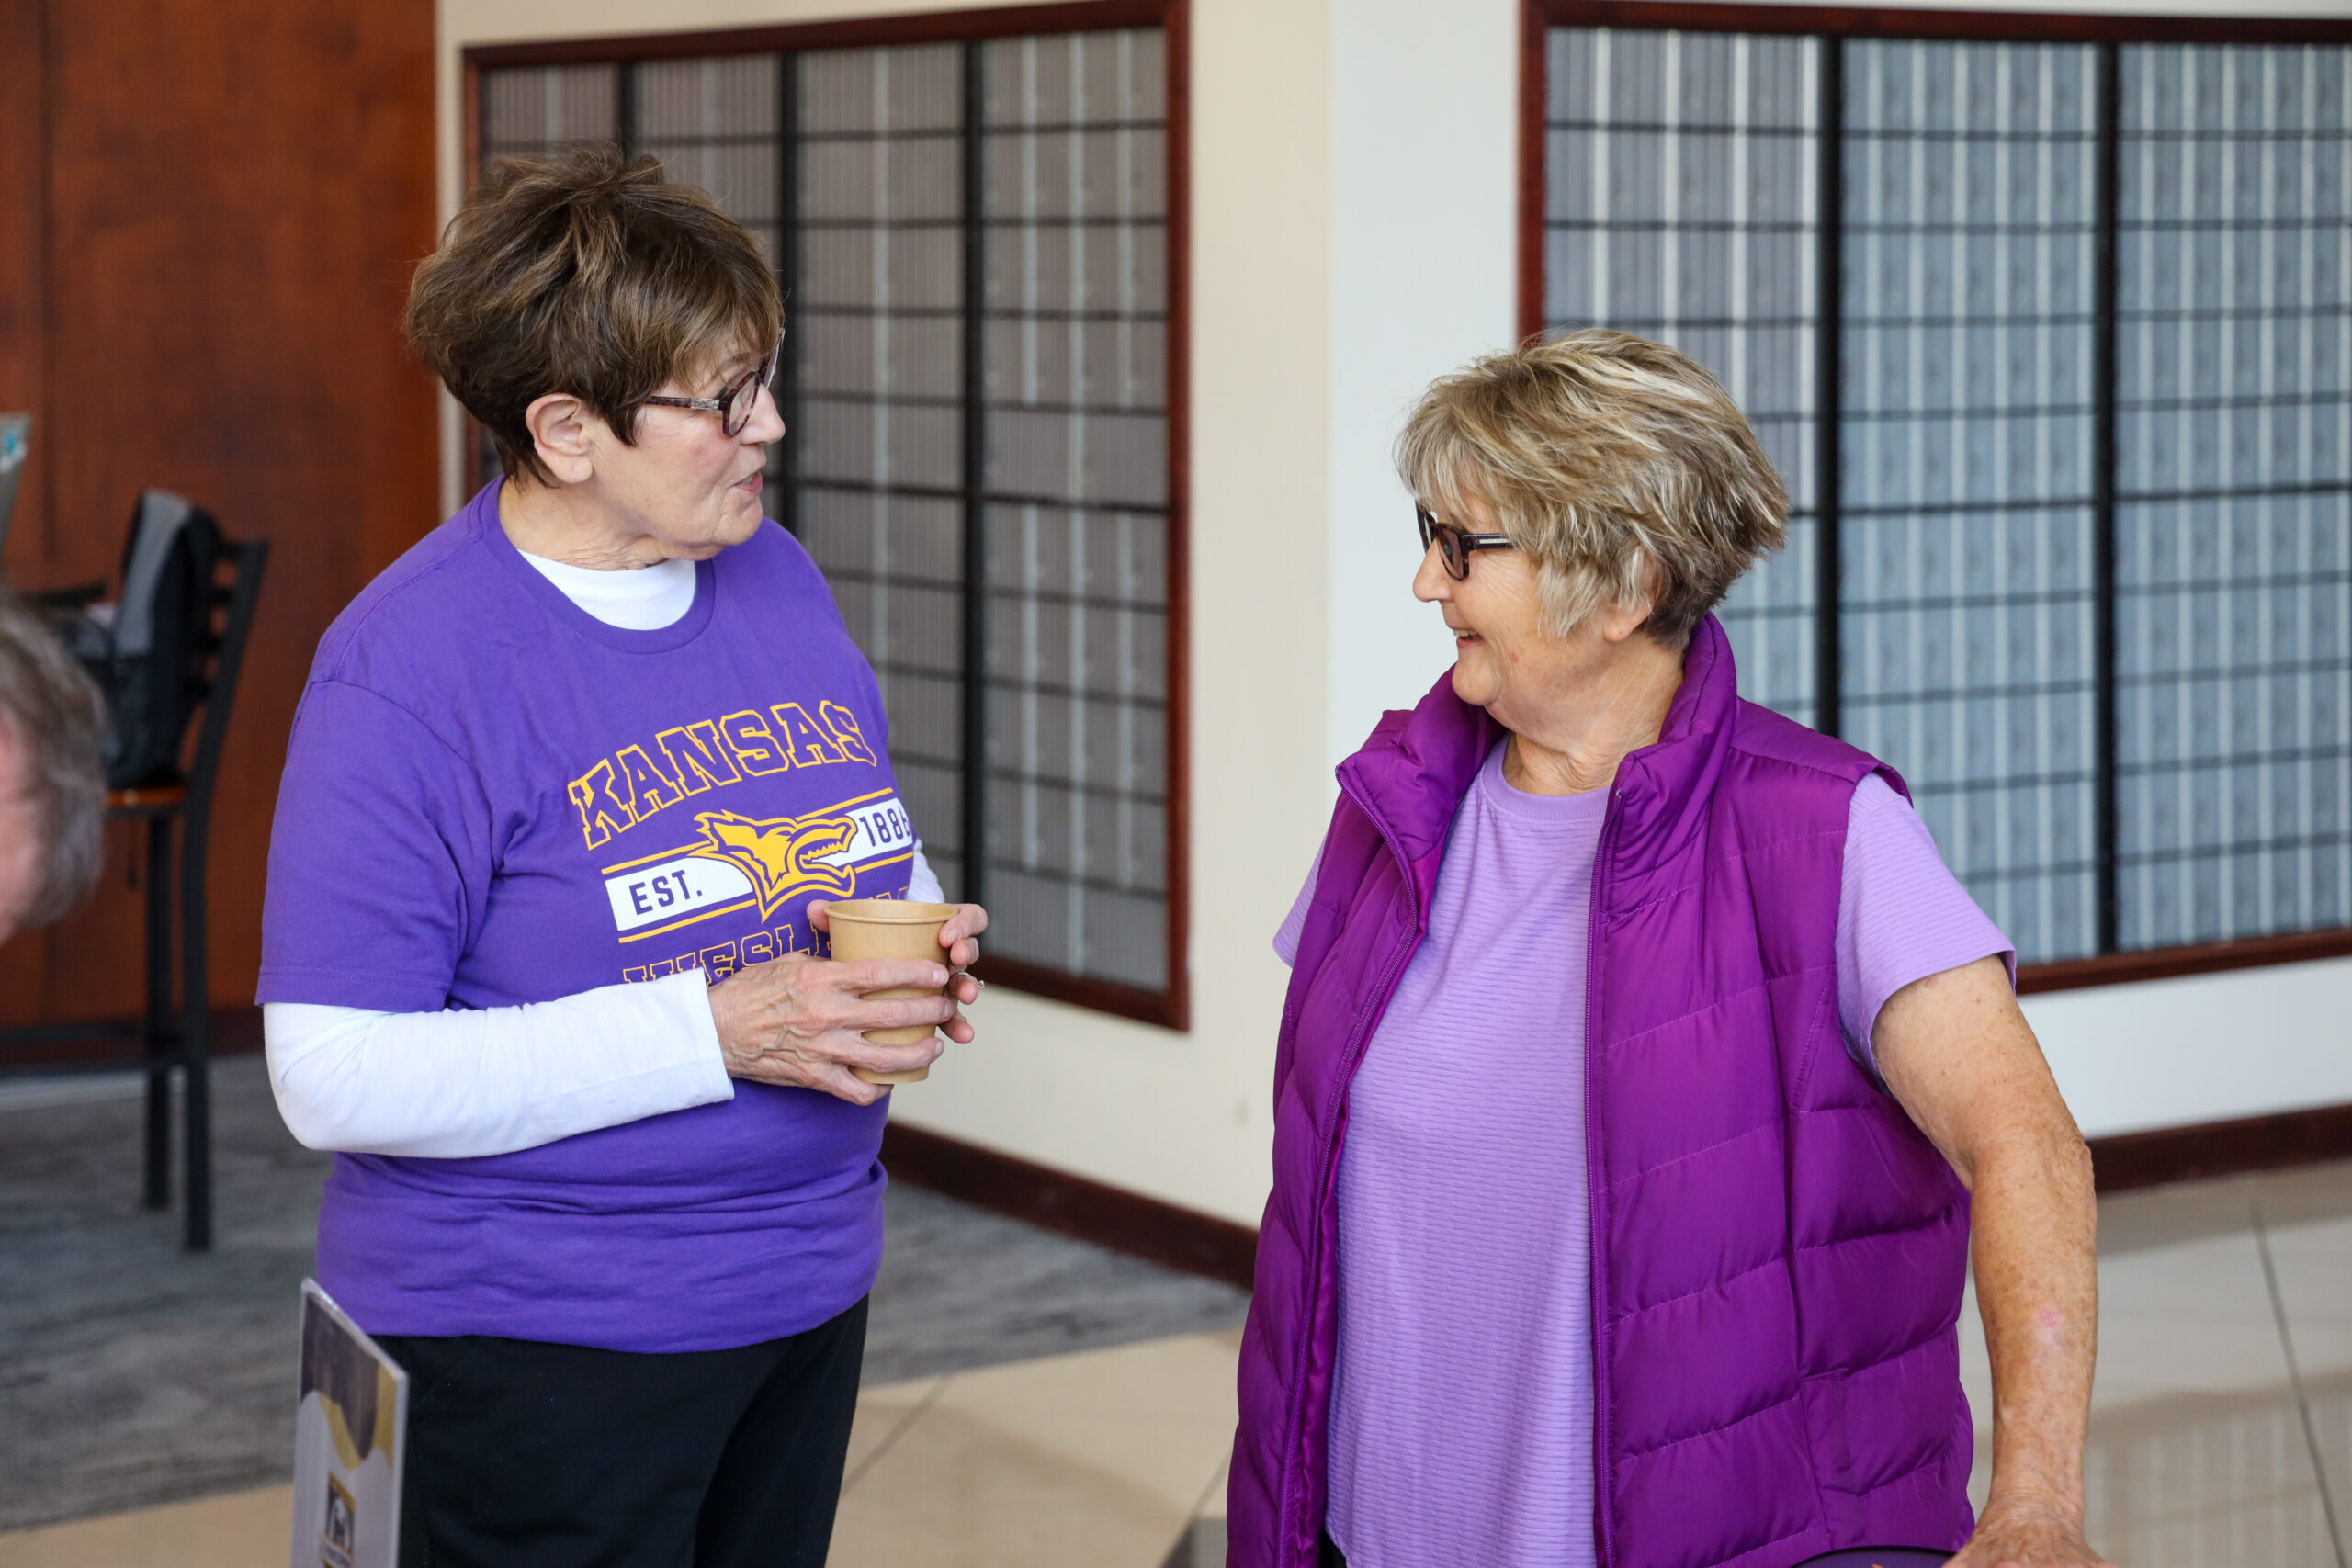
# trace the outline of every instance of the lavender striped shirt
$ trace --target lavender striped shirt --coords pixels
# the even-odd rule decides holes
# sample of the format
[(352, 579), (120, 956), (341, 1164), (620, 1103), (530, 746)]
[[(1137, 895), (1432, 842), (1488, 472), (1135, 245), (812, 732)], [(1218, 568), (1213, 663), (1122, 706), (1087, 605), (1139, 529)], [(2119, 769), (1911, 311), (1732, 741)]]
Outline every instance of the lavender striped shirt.
[[(1584, 1568), (1594, 1562), (1589, 1224), (1583, 1152), (1583, 1042), (1590, 883), (1607, 792), (1554, 797), (1521, 793), (1503, 780), (1498, 745), (1455, 816), (1432, 908), (1429, 938), (1409, 965), (1353, 1082), (1340, 1181), (1340, 1322), (1331, 1406), (1329, 1529), (1353, 1568), (1415, 1568), (1475, 1562), (1484, 1568)], [(1887, 998), (1909, 982), (2010, 948), (1942, 863), (1924, 822), (1875, 775), (1858, 786), (1851, 807), (1838, 932), (1840, 1012), (1851, 1055), (1874, 1078), (1868, 1029)], [(1315, 879), (1312, 872), (1274, 945), (1292, 963)]]

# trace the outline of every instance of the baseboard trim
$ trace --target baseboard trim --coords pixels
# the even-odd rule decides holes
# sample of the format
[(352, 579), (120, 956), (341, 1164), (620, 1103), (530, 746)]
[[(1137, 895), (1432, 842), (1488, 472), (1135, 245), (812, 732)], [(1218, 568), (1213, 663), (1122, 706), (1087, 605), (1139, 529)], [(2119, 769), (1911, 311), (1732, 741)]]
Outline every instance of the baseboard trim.
[(2352, 1157), (2352, 1105), (2337, 1105), (2176, 1128), (2090, 1139), (2097, 1190), (2105, 1194), (2189, 1179), (2262, 1171)]
[(1257, 1232), (1250, 1227), (984, 1148), (964, 1141), (892, 1122), (885, 1131), (881, 1158), (891, 1178), (1171, 1269), (1220, 1280), (1248, 1290), (1252, 1282)]
[[(1257, 1235), (1249, 1227), (895, 1122), (886, 1130), (881, 1158), (893, 1178), (1159, 1265), (1250, 1287)], [(2270, 1170), (2352, 1157), (2352, 1104), (2089, 1140), (2098, 1190), (2106, 1194), (2199, 1179)]]

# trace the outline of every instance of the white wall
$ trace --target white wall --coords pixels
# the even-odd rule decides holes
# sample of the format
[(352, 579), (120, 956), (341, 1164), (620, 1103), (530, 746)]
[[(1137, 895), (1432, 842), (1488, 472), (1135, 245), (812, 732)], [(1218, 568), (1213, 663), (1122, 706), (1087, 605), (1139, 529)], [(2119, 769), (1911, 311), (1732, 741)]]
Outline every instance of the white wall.
[(2085, 1135), (2094, 1137), (2352, 1102), (2352, 959), (2338, 959), (2028, 997), (2023, 1005)]
[[(910, 1122), (1239, 1222), (1255, 1223), (1266, 1185), (1271, 1055), (1284, 976), (1266, 942), (1304, 874), (1330, 808), (1332, 764), (1357, 745), (1381, 708), (1411, 704), (1446, 665), (1449, 647), (1434, 612), (1413, 602), (1410, 507), (1387, 457), (1403, 409), (1430, 378), (1515, 336), (1517, 0), (1193, 0), (1192, 1031), (1183, 1036), (995, 988), (978, 1011), (981, 1040), (945, 1057), (928, 1083), (901, 1091), (894, 1113)], [(2086, 1130), (2097, 1134), (2352, 1100), (2352, 961), (2031, 998), (2028, 1009)], [(441, 0), (441, 172), (445, 210), (460, 190), (458, 58), (462, 45), (939, 9), (955, 0)], [(2352, 0), (2265, 6), (2284, 14), (2352, 15)], [(2198, 5), (2133, 0), (2101, 9), (2198, 10)], [(445, 469), (455, 493), (454, 433)]]
[(1330, 715), (1326, 773), (1357, 748), (1385, 708), (1410, 706), (1452, 662), (1452, 641), (1436, 609), (1414, 601), (1408, 584), (1420, 558), (1409, 496), (1396, 476), (1389, 452), (1406, 410), (1429, 382), (1478, 353), (1510, 347), (1516, 338), (1518, 0), (1333, 0), (1333, 172), (1330, 307), (1332, 329), (1329, 626)]

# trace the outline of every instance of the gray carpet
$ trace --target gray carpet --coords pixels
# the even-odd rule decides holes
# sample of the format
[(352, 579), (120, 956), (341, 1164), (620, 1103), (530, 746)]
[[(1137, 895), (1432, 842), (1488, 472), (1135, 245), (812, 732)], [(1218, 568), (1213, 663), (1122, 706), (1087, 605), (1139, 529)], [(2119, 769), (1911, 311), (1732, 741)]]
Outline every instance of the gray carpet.
[[(258, 1058), (237, 1058), (218, 1066), (217, 1246), (209, 1256), (181, 1253), (176, 1217), (137, 1208), (139, 1102), (134, 1084), (92, 1079), (0, 1086), (0, 1530), (280, 1482), (290, 1467), (295, 1315), (299, 1284), (311, 1267), (316, 1201), (328, 1160), (292, 1143), (275, 1115)], [(865, 1376), (869, 1383), (1235, 1325), (1247, 1306), (1243, 1292), (1166, 1270), (907, 1187), (888, 1198), (888, 1249), (873, 1303)]]

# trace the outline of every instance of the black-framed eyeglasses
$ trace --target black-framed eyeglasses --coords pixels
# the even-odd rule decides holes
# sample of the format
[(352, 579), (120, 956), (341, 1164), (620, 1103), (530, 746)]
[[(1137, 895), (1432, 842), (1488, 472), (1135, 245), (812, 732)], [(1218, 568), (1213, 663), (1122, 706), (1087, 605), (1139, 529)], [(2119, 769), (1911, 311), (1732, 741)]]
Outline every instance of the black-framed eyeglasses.
[(724, 434), (730, 438), (740, 435), (756, 409), (760, 391), (770, 385), (780, 363), (782, 342), (781, 337), (765, 360), (711, 398), (690, 398), (669, 396), (649, 396), (643, 400), (644, 404), (718, 412)]
[(1453, 525), (1440, 522), (1428, 509), (1416, 506), (1419, 534), (1425, 551), (1435, 544), (1447, 574), (1456, 581), (1467, 580), (1470, 554), (1479, 550), (1515, 547), (1510, 536), (1501, 533), (1474, 534)]

